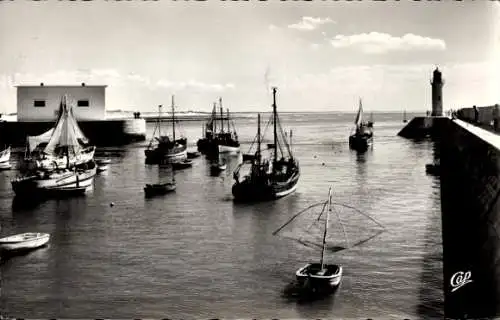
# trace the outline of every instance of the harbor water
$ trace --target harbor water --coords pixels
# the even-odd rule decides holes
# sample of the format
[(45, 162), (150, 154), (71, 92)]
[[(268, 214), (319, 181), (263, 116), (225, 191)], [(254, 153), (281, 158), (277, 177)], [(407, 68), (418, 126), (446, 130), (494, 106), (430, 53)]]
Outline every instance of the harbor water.
[[(176, 172), (177, 189), (175, 193), (153, 198), (144, 198), (143, 186), (169, 177), (170, 173), (158, 166), (144, 165), (144, 149), (150, 141), (103, 150), (112, 161), (108, 171), (96, 176), (94, 189), (84, 197), (47, 200), (40, 203), (16, 200), (9, 181), (18, 174), (16, 169), (0, 172), (0, 236), (32, 231), (51, 233), (51, 241), (47, 247), (1, 262), (1, 309), (4, 315), (22, 318), (267, 318), (442, 318), (442, 256), (439, 179), (425, 174), (425, 164), (433, 161), (433, 146), (431, 141), (414, 142), (398, 137), (397, 133), (403, 126), (401, 114), (374, 114), (375, 139), (373, 149), (361, 155), (349, 150), (347, 137), (353, 126), (354, 114), (285, 114), (280, 115), (283, 130), (293, 129), (292, 143), (295, 156), (300, 161), (301, 177), (296, 192), (276, 201), (253, 204), (233, 204), (231, 192), (232, 171), (238, 163), (238, 156), (231, 160), (226, 171), (217, 177), (211, 177), (209, 161), (202, 157), (193, 160), (194, 167)], [(283, 289), (295, 278), (295, 271), (305, 263), (319, 260), (320, 250), (271, 234), (297, 212), (327, 197), (331, 185), (335, 201), (355, 207), (383, 224), (387, 231), (374, 239), (351, 249), (325, 255), (328, 262), (341, 264), (344, 269), (343, 283), (335, 296), (303, 304), (282, 296)], [(245, 153), (256, 134), (256, 117), (234, 120)], [(201, 134), (201, 121), (187, 121), (180, 124), (192, 148)], [(11, 160), (15, 167), (23, 153), (14, 153)], [(148, 141), (153, 133), (154, 123), (148, 123)], [(166, 121), (163, 130), (172, 130)], [(273, 137), (270, 127), (266, 137)]]

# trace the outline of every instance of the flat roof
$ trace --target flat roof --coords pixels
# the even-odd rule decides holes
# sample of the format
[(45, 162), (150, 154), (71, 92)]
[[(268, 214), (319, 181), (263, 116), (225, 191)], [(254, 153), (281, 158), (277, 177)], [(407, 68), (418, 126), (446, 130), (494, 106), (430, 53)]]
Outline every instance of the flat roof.
[(107, 85), (87, 85), (89, 84), (81, 85), (49, 85), (43, 84), (45, 85), (18, 85), (13, 87), (21, 88), (26, 87), (24, 88), (43, 87), (50, 87), (54, 88), (57, 87), (66, 88), (70, 87), (74, 88), (79, 87), (107, 87)]

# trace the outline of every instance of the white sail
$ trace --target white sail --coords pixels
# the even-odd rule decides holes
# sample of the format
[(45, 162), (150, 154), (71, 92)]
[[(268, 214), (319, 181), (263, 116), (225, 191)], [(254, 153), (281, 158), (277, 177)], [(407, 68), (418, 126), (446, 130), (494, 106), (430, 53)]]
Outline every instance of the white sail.
[(67, 97), (63, 96), (60, 107), (60, 114), (52, 135), (47, 145), (44, 150), (45, 153), (49, 155), (55, 155), (59, 154), (59, 148), (65, 148), (70, 156), (76, 156), (84, 147), (81, 143), (88, 143), (87, 139), (83, 134), (74, 117), (71, 106), (67, 104)]
[(27, 141), (28, 139), (28, 147), (30, 152), (33, 152), (40, 144), (44, 143), (48, 143), (54, 131), (54, 128), (52, 128), (47, 131), (39, 135), (35, 136), (28, 136)]
[(359, 106), (357, 115), (354, 122), (358, 128), (363, 122), (363, 114), (362, 101), (360, 97), (359, 102)]

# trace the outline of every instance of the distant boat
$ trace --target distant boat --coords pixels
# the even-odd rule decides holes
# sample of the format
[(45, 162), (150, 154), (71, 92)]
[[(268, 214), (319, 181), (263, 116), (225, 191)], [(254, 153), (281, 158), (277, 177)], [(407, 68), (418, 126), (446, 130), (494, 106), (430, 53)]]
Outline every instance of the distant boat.
[[(232, 188), (232, 193), (236, 201), (249, 201), (270, 200), (279, 198), (287, 195), (295, 191), (300, 177), (300, 170), (299, 163), (293, 156), (290, 145), (286, 139), (279, 122), (276, 104), (276, 88), (273, 88), (273, 113), (271, 119), (273, 123), (274, 131), (274, 136), (273, 143), (269, 148), (272, 152), (271, 157), (263, 159), (261, 147), (262, 142), (260, 117), (258, 113), (257, 141), (257, 149), (253, 156), (248, 155), (244, 156), (245, 161), (237, 167), (233, 174), (235, 182)], [(239, 178), (239, 173), (243, 165), (248, 163), (252, 164), (251, 165), (250, 173), (241, 180)], [(281, 132), (281, 143), (278, 139), (278, 128)], [(281, 152), (281, 157), (277, 154)], [(285, 155), (283, 149), (287, 152)]]
[(197, 151), (193, 151), (191, 152), (187, 152), (187, 157), (188, 159), (192, 159), (197, 158), (201, 156), (201, 153)]
[(103, 164), (101, 165), (97, 165), (97, 170), (95, 171), (99, 172), (103, 172), (108, 170), (109, 169), (109, 165), (107, 164)]
[(204, 126), (203, 138), (198, 140), (197, 145), (199, 151), (206, 154), (216, 155), (222, 153), (237, 154), (240, 150), (240, 145), (234, 124), (230, 119), (229, 109), (227, 109), (227, 129), (224, 128), (224, 119), (222, 103), (222, 98), (219, 98), (220, 114), (220, 131), (217, 133), (217, 108), (215, 102), (214, 104), (211, 116), (207, 123)]
[(173, 162), (172, 165), (173, 169), (176, 170), (184, 169), (192, 167), (192, 165), (193, 161), (189, 159), (185, 159), (185, 160), (177, 162)]
[(46, 233), (24, 233), (6, 237), (0, 239), (0, 250), (7, 251), (22, 250), (39, 248), (45, 245), (49, 242), (50, 238), (50, 234)]
[(110, 164), (111, 162), (111, 160), (110, 159), (98, 158), (100, 159), (96, 159), (95, 161), (98, 166)]
[(319, 263), (308, 263), (296, 272), (296, 278), (300, 286), (312, 291), (314, 293), (328, 293), (338, 288), (339, 285), (342, 279), (343, 270), (342, 266), (334, 264), (329, 264), (325, 263), (326, 240), (328, 232), (329, 214), (330, 216), (332, 201), (332, 191), (330, 187), (328, 198), (328, 206), (326, 212), (326, 217), (322, 245), (321, 257)]
[(211, 173), (213, 174), (217, 174), (227, 169), (227, 163), (226, 165), (225, 161), (221, 161), (223, 162), (218, 162), (211, 164)]
[(426, 164), (426, 171), (428, 174), (435, 175), (440, 175), (440, 161), (439, 159), (437, 160), (431, 164)]
[(373, 143), (373, 121), (367, 122), (363, 121), (363, 111), (362, 102), (360, 98), (358, 112), (355, 121), (355, 130), (349, 137), (349, 144), (350, 148), (359, 151), (366, 151)]
[(406, 109), (403, 114), (403, 123), (406, 123), (407, 121)]
[[(158, 120), (153, 133), (153, 137), (145, 151), (146, 163), (154, 164), (163, 163), (171, 163), (183, 161), (187, 159), (187, 139), (183, 137), (177, 139), (176, 136), (175, 115), (174, 96), (172, 96), (172, 138), (166, 135), (161, 135), (161, 111), (162, 105), (159, 106), (159, 113)], [(155, 139), (157, 143), (156, 146), (152, 146)], [(158, 132), (158, 136), (156, 136), (157, 130)]]
[(162, 183), (150, 184), (146, 184), (144, 188), (145, 195), (148, 196), (167, 194), (176, 190), (176, 186), (175, 175), (173, 168), (172, 169), (172, 178), (171, 182)]

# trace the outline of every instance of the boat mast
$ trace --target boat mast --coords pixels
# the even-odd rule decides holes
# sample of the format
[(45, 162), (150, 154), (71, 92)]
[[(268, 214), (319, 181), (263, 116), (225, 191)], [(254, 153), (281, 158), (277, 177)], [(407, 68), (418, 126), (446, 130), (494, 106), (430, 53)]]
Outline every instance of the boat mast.
[(327, 212), (325, 225), (325, 229), (323, 237), (323, 242), (321, 258), (321, 270), (325, 269), (324, 268), (324, 256), (326, 248), (326, 238), (328, 230), (329, 215), (331, 210), (331, 203), (332, 191), (330, 186), (329, 191), (328, 205)]
[(220, 110), (221, 120), (221, 133), (224, 133), (224, 128), (223, 111), (222, 103), (222, 99), (220, 96), (219, 101)]
[(260, 165), (261, 155), (261, 134), (260, 117), (260, 112), (258, 115), (258, 122), (257, 139), (257, 160), (259, 165)]
[(217, 131), (217, 124), (216, 117), (217, 113), (216, 108), (216, 102), (214, 102), (213, 105), (212, 116), (213, 130), (213, 134), (215, 135)]
[(175, 138), (176, 140), (175, 133), (175, 112), (174, 99), (174, 95), (172, 95), (172, 123), (173, 137), (173, 141), (175, 144)]
[(157, 121), (158, 131), (159, 133), (159, 137), (161, 137), (161, 119), (162, 105), (160, 105), (158, 106), (159, 110), (159, 113)]
[(273, 114), (274, 134), (274, 162), (277, 162), (277, 121), (276, 102), (276, 87), (273, 87)]
[(230, 129), (229, 111), (229, 108), (227, 108), (227, 124), (228, 132), (232, 131)]

